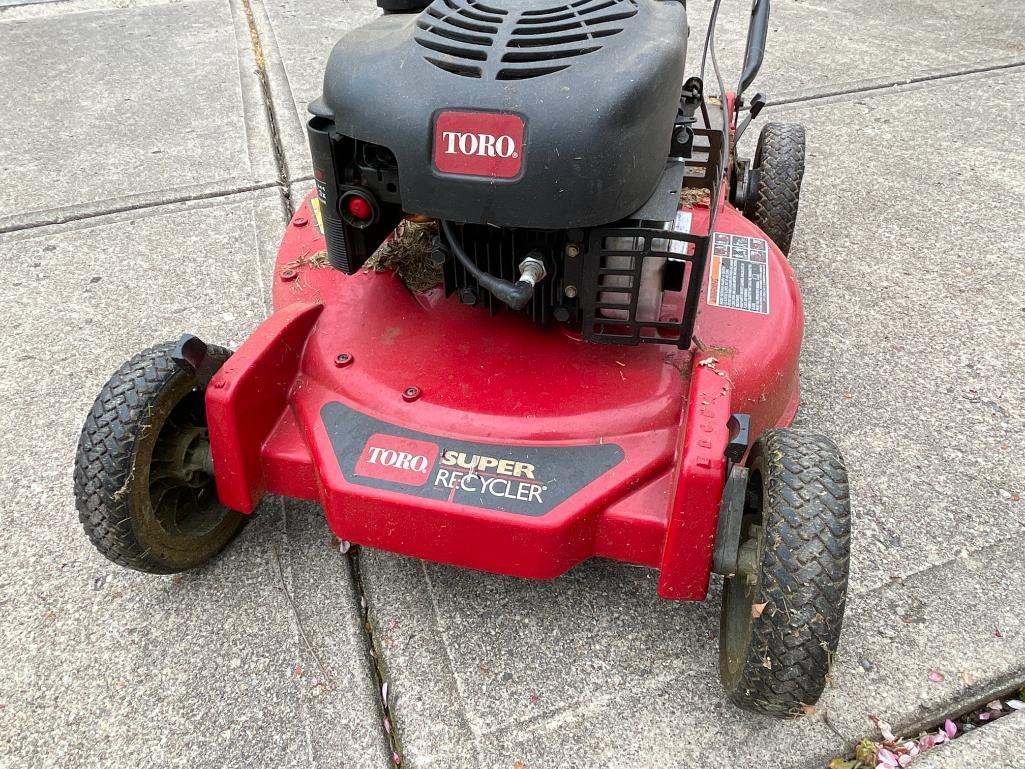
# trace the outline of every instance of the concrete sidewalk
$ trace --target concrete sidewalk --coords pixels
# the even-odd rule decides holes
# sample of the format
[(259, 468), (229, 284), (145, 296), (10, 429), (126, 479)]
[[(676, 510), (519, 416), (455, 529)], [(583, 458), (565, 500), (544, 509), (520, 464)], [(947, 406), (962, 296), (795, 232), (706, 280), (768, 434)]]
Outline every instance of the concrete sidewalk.
[[(703, 605), (660, 602), (652, 572), (604, 562), (589, 563), (553, 583), (534, 583), (456, 570), (367, 550), (359, 555), (361, 586), (313, 506), (271, 499), (229, 552), (208, 567), (176, 578), (150, 577), (116, 568), (94, 552), (79, 528), (71, 494), (71, 462), (83, 416), (111, 370), (136, 350), (187, 331), (236, 346), (266, 314), (266, 279), (290, 207), (310, 186), (302, 113), (318, 90), (327, 53), (340, 34), (377, 13), (369, 0), (70, 0), (0, 8), (0, 172), (0, 252), (10, 274), (0, 287), (3, 308), (0, 446), (0, 767), (386, 767), (392, 763), (360, 613), (366, 601), (404, 767), (748, 766), (818, 769), (871, 729), (871, 713), (908, 732), (1025, 679), (1025, 622), (1017, 600), (1025, 591), (1025, 378), (1025, 265), (1017, 253), (1025, 221), (1020, 122), (1025, 94), (1025, 6), (1013, 0), (985, 4), (776, 1), (761, 88), (774, 100), (765, 118), (806, 124), (810, 146), (800, 222), (792, 257), (807, 303), (800, 424), (836, 437), (850, 464), (855, 514), (852, 595), (832, 682), (814, 715), (788, 724), (742, 714), (723, 702), (717, 676), (718, 586)], [(1025, 766), (1006, 746), (1025, 739), (1017, 714), (935, 753), (923, 767)], [(736, 63), (745, 32), (746, 3), (723, 4), (720, 60)], [(710, 1), (691, 0), (693, 63)]]

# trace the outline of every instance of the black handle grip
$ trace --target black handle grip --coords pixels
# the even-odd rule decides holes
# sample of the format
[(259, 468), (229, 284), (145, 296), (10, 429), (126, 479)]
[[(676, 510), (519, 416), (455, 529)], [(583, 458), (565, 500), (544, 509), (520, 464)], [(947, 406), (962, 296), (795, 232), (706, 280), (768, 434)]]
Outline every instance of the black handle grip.
[(743, 68), (737, 91), (738, 99), (755, 79), (762, 65), (766, 43), (770, 8), (770, 0), (754, 0), (752, 7), (747, 39), (745, 56)]

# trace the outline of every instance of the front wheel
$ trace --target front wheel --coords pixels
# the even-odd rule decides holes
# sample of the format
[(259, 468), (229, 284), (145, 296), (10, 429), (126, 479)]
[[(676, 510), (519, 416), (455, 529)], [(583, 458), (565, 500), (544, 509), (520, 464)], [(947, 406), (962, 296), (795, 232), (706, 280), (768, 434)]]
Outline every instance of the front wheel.
[(843, 459), (833, 441), (809, 432), (776, 428), (765, 433), (752, 447), (737, 571), (724, 582), (720, 640), (720, 676), (729, 698), (743, 709), (779, 717), (801, 716), (822, 694), (840, 634), (847, 593), (850, 544), (850, 505), (847, 474)]
[(122, 365), (102, 389), (87, 418), (80, 437), (74, 472), (74, 486), (79, 519), (95, 547), (108, 559), (123, 566), (150, 573), (173, 573), (196, 567), (214, 557), (236, 536), (247, 517), (220, 504), (215, 488), (203, 396), (193, 376), (181, 370), (170, 356), (176, 343), (167, 343), (144, 350)]

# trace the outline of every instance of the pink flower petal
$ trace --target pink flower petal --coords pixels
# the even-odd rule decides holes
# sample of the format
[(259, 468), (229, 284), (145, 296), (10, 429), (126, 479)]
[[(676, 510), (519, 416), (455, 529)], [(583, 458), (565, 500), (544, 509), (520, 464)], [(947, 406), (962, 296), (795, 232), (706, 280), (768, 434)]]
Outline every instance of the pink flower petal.
[(932, 682), (937, 683), (942, 683), (945, 679), (945, 675), (941, 672), (937, 670), (933, 669), (928, 673), (928, 679)]
[(891, 725), (887, 722), (875, 716), (870, 716), (870, 717), (876, 725), (884, 741), (895, 742), (896, 738), (893, 733)]
[(986, 711), (979, 713), (978, 717), (980, 721), (986, 721), (990, 720), (991, 712)]
[(950, 719), (948, 719), (944, 722), (943, 729), (946, 734), (948, 738), (954, 738), (956, 735), (958, 730), (956, 724)]
[(924, 751), (930, 749), (935, 746), (936, 742), (934, 736), (930, 734), (927, 734), (922, 736), (919, 740), (919, 745), (920, 749)]
[(898, 762), (896, 757), (892, 752), (885, 748), (881, 748), (878, 752), (877, 756), (878, 766), (888, 769), (896, 769), (898, 766)]

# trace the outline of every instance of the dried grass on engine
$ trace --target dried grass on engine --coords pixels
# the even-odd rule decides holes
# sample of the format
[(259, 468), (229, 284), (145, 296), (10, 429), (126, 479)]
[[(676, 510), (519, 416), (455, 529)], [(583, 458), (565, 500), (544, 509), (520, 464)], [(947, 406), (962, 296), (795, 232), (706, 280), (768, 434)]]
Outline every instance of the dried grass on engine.
[(365, 273), (371, 270), (378, 272), (389, 270), (394, 271), (411, 292), (417, 293), (429, 290), (442, 281), (442, 268), (431, 259), (432, 241), (438, 233), (438, 226), (436, 222), (420, 223), (402, 220), (395, 232), (395, 236), (381, 245), (367, 261), (364, 266)]

